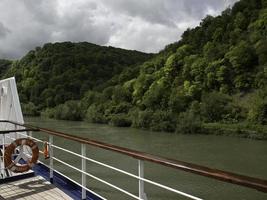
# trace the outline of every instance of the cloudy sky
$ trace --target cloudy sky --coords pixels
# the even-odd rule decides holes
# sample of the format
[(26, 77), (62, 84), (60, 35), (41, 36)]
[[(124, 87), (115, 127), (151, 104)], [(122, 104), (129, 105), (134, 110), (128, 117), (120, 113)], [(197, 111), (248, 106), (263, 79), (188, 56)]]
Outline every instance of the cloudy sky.
[(133, 49), (148, 52), (156, 52), (165, 47), (165, 45), (178, 40), (185, 29), (191, 27), (198, 25), (201, 19), (208, 14), (212, 15), (216, 15), (237, 0), (0, 0), (0, 58), (7, 58), (16, 59), (21, 57), (28, 51), (47, 42), (74, 41), (72, 42), (86, 41), (102, 45), (107, 45), (129, 49)]

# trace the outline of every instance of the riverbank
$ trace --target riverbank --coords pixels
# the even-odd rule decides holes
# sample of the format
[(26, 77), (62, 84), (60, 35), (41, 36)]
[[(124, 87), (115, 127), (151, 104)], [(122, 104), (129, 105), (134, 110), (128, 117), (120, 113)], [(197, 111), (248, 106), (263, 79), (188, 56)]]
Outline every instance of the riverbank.
[[(235, 137), (245, 138), (257, 140), (267, 140), (267, 125), (260, 125), (245, 123), (246, 122), (233, 124), (219, 123), (204, 123), (198, 120), (196, 120), (192, 119), (192, 120), (186, 122), (184, 121), (180, 123), (179, 131), (177, 128), (169, 129), (169, 131), (163, 131), (154, 126), (149, 128), (139, 127), (136, 126), (132, 127), (141, 130), (146, 130), (158, 132), (168, 132), (180, 134), (192, 134), (215, 135), (219, 135)], [(114, 123), (98, 123), (94, 122), (92, 123), (94, 124), (108, 124), (109, 126), (118, 127), (130, 127), (128, 126), (121, 126), (120, 124)], [(52, 119), (48, 117), (43, 115), (42, 118), (48, 119)], [(87, 123), (91, 123), (93, 122), (91, 122), (87, 122), (83, 120), (77, 120)], [(157, 124), (158, 127), (161, 124)], [(72, 120), (68, 120), (66, 121), (70, 121)]]
[(243, 123), (235, 124), (230, 124), (212, 123), (206, 123), (202, 125), (203, 129), (201, 132), (206, 134), (215, 135), (221, 135), (238, 137), (245, 138), (260, 140), (267, 140), (267, 126), (261, 125), (252, 125)]

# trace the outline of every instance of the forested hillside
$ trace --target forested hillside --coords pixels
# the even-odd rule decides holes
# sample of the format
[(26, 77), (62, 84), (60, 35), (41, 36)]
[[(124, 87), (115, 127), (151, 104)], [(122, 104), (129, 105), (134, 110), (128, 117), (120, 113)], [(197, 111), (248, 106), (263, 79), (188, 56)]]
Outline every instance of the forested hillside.
[(220, 127), (236, 127), (240, 131), (239, 123), (244, 128), (257, 129), (259, 125), (267, 125), (267, 0), (241, 0), (230, 9), (223, 11), (221, 15), (216, 17), (208, 16), (195, 29), (189, 29), (184, 32), (180, 41), (169, 45), (155, 56), (108, 47), (99, 47), (95, 45), (66, 43), (49, 44), (28, 53), (24, 58), (14, 63), (6, 76), (15, 75), (17, 79), (21, 98), (24, 103), (29, 103), (23, 108), (30, 113), (36, 113), (41, 110), (44, 115), (60, 119), (85, 120), (98, 123), (107, 123), (117, 126), (130, 126), (160, 131), (174, 131), (188, 133), (194, 133), (216, 128), (216, 123), (220, 123)]
[[(123, 81), (113, 80), (119, 84), (105, 88), (102, 92), (88, 91), (82, 100), (83, 110), (87, 110), (86, 119), (92, 122), (109, 123), (118, 126), (131, 126), (163, 131), (199, 132), (205, 123), (206, 130), (208, 124), (217, 122), (227, 124), (234, 124), (242, 122), (250, 124), (267, 124), (267, 118), (267, 5), (267, 1), (255, 0), (242, 0), (234, 5), (232, 9), (224, 10), (221, 15), (216, 17), (208, 16), (196, 28), (185, 31), (180, 42), (169, 45), (154, 58), (144, 63), (136, 77)], [(124, 71), (120, 76), (124, 77)]]
[(38, 47), (30, 52), (20, 60), (13, 62), (12, 66), (7, 73), (6, 77), (15, 75), (20, 95), (20, 99), (24, 106), (29, 108), (25, 110), (26, 114), (32, 112), (28, 109), (33, 108), (36, 115), (40, 111), (46, 108), (51, 108), (70, 100), (80, 100), (84, 95), (87, 90), (101, 91), (103, 87), (106, 87), (105, 83), (114, 76), (126, 69), (130, 71), (138, 70), (138, 64), (140, 64), (152, 56), (151, 55), (135, 51), (131, 51), (110, 47), (103, 47), (85, 42), (79, 43), (63, 42), (65, 43), (45, 44), (42, 48)]

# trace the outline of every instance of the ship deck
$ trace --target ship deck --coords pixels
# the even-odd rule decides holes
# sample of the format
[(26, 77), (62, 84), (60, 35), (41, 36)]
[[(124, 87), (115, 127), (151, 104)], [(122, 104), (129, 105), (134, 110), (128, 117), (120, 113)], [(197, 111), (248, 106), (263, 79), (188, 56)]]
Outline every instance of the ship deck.
[(13, 199), (22, 200), (38, 200), (42, 199), (47, 200), (71, 200), (72, 198), (66, 194), (61, 190), (42, 177), (40, 176), (35, 176), (29, 178), (18, 180), (13, 182), (9, 182), (4, 184), (0, 184), (0, 200), (4, 199), (5, 200), (15, 200)]

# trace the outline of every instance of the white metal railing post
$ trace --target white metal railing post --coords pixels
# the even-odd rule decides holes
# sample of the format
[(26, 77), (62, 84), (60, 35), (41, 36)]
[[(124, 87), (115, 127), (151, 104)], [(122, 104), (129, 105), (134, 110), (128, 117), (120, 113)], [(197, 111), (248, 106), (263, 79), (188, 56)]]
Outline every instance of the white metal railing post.
[(29, 137), (32, 138), (32, 131), (29, 131), (28, 134)]
[[(140, 179), (139, 180), (139, 198), (145, 200), (147, 200), (146, 193), (145, 195), (144, 188), (144, 181)], [(139, 178), (144, 178), (144, 161), (142, 160), (138, 160), (138, 172)]]
[[(17, 131), (16, 133), (15, 131), (15, 139), (19, 138), (18, 137)], [(14, 128), (16, 129), (14, 130), (17, 130), (17, 125), (16, 124)]]
[(50, 182), (53, 183), (53, 170), (54, 172), (53, 167), (53, 155), (54, 157), (53, 152), (53, 145), (52, 147), (53, 143), (53, 135), (49, 135), (49, 154), (50, 152), (49, 164), (50, 170), (48, 171), (50, 171), (49, 175), (50, 179)]
[[(86, 145), (82, 143), (81, 146), (81, 155), (83, 156), (81, 162), (82, 160), (82, 172), (86, 172), (86, 159), (83, 158), (86, 157)], [(83, 200), (86, 199), (86, 174), (82, 173), (82, 187), (83, 185), (82, 192), (82, 198)]]

